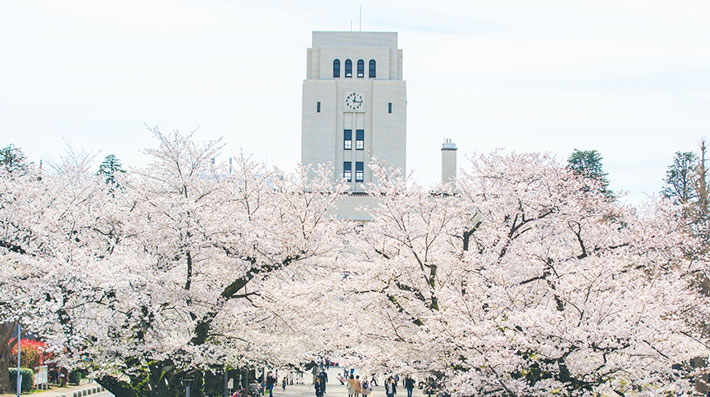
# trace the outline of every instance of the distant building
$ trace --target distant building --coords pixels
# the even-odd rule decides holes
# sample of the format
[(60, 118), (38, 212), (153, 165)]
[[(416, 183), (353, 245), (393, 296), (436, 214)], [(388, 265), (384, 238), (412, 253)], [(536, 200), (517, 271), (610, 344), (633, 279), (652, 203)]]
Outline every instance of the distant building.
[[(312, 48), (307, 49), (307, 67), (306, 78), (303, 82), (301, 163), (305, 165), (330, 164), (334, 169), (332, 181), (345, 180), (349, 185), (351, 195), (345, 196), (337, 202), (330, 214), (345, 219), (364, 221), (371, 220), (371, 215), (358, 207), (376, 205), (377, 199), (364, 195), (364, 183), (376, 182), (367, 166), (374, 157), (389, 167), (397, 168), (406, 176), (406, 83), (403, 79), (403, 52), (398, 47), (398, 37), (396, 32), (312, 32)], [(456, 175), (456, 145), (447, 139), (442, 146), (442, 182), (454, 182)]]
[(406, 84), (403, 79), (402, 50), (397, 48), (397, 32), (312, 32), (312, 48), (307, 49), (307, 76), (303, 83), (301, 163), (305, 165), (330, 164), (334, 167), (333, 181), (342, 178), (349, 183), (351, 192), (363, 192), (363, 183), (375, 182), (368, 168), (371, 159), (375, 158), (406, 173)]

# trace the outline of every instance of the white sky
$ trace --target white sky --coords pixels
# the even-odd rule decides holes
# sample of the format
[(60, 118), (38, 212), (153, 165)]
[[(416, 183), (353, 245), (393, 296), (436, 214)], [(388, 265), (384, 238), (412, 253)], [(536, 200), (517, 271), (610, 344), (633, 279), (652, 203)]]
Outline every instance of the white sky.
[(710, 1), (418, 1), (198, 1), (100, 0), (68, 1), (0, 0), (0, 147), (12, 143), (24, 150), (34, 161), (58, 159), (67, 140), (73, 147), (97, 153), (97, 161), (114, 152), (127, 165), (143, 165), (146, 159), (140, 150), (155, 143), (142, 123), (186, 131), (198, 128), (198, 139), (225, 138), (225, 156), (243, 150), (287, 170), (300, 161), (301, 89), (312, 30), (341, 30), (358, 29), (358, 8), (362, 6), (362, 30), (399, 32), (399, 47), (404, 50), (404, 75), (408, 85), (407, 166), (423, 184), (432, 184), (440, 178), (440, 145), (447, 136), (459, 146), (459, 165), (465, 165), (464, 155), (499, 149), (550, 152), (565, 160), (574, 148), (600, 150), (614, 191), (629, 191), (627, 201), (637, 204), (661, 189), (665, 171), (676, 150), (695, 150), (699, 138), (710, 135)]

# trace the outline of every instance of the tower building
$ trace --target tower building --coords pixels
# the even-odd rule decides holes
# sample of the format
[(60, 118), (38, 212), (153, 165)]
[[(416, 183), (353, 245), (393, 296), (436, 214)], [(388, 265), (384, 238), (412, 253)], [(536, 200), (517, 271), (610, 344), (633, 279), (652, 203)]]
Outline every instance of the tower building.
[(302, 137), (301, 160), (303, 165), (331, 164), (334, 168), (333, 180), (344, 179), (349, 183), (351, 192), (362, 192), (364, 183), (375, 182), (367, 166), (374, 157), (388, 166), (406, 171), (406, 84), (403, 79), (402, 50), (398, 48), (397, 32), (312, 32), (312, 48), (307, 49), (307, 71), (303, 86), (302, 111)]

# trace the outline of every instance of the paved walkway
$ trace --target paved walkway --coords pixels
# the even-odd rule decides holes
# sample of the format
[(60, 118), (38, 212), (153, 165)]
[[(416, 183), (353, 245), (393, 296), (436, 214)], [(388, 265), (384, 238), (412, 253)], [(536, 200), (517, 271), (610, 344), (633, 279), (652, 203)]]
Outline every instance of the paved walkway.
[[(284, 392), (281, 387), (274, 389), (274, 397), (295, 397), (308, 396), (315, 397), (315, 391), (312, 384), (308, 384), (304, 385), (298, 385), (288, 386)], [(335, 384), (329, 379), (326, 390), (326, 397), (348, 397), (346, 385), (340, 385), (336, 378)], [(386, 394), (382, 385), (373, 387), (373, 391), (370, 395), (370, 397), (384, 397)], [(402, 388), (398, 388), (396, 397), (407, 397), (406, 389)], [(421, 390), (415, 388), (414, 391), (413, 396), (418, 397), (425, 397)]]
[[(99, 385), (95, 383), (88, 383), (77, 386), (65, 387), (66, 388), (55, 387), (48, 391), (29, 393), (23, 393), (22, 396), (43, 397), (54, 397), (58, 396), (73, 397), (73, 393), (91, 389), (92, 390), (99, 387)], [(93, 397), (113, 397), (111, 393), (105, 391), (103, 392), (89, 394)], [(17, 395), (14, 393), (12, 394), (0, 394), (0, 397), (13, 397)]]
[[(308, 371), (304, 376), (305, 384), (287, 386), (285, 391), (279, 386), (274, 388), (274, 397), (303, 397), (308, 396), (315, 397), (315, 390), (312, 381), (312, 374)], [(326, 397), (348, 397), (346, 385), (341, 385), (337, 378), (338, 374), (343, 374), (343, 369), (338, 367), (331, 367), (328, 371), (328, 380), (326, 388)], [(373, 386), (373, 390), (369, 397), (384, 397), (386, 394), (381, 382), (378, 381), (379, 386)], [(397, 391), (396, 397), (407, 397), (407, 391), (402, 385), (402, 381), (400, 381)], [(422, 390), (415, 388), (413, 393), (413, 397), (426, 397)]]

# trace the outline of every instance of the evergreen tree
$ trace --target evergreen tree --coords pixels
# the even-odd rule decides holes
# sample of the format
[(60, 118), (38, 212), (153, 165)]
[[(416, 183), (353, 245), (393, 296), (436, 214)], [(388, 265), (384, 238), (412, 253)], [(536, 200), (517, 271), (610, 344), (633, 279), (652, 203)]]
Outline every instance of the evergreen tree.
[(26, 172), (28, 164), (26, 158), (25, 154), (18, 148), (11, 144), (6, 147), (0, 150), (0, 166), (4, 167), (8, 172), (18, 172), (22, 173)]
[(675, 153), (673, 164), (668, 167), (664, 181), (666, 185), (662, 192), (667, 197), (673, 199), (676, 204), (687, 204), (693, 201), (697, 198), (697, 193), (694, 182), (696, 171), (698, 164), (698, 158), (694, 152), (681, 152), (679, 151)]
[(118, 173), (125, 173), (125, 171), (122, 167), (120, 160), (114, 155), (110, 154), (103, 160), (99, 167), (98, 174), (104, 176), (106, 183), (111, 185), (111, 193), (116, 189), (120, 189), (121, 187), (116, 178)]
[(583, 178), (591, 180), (600, 185), (599, 190), (611, 198), (612, 192), (608, 188), (609, 182), (607, 178), (608, 174), (603, 171), (602, 156), (597, 150), (581, 150), (575, 149), (568, 159), (568, 168), (572, 170), (575, 174), (581, 175)]

